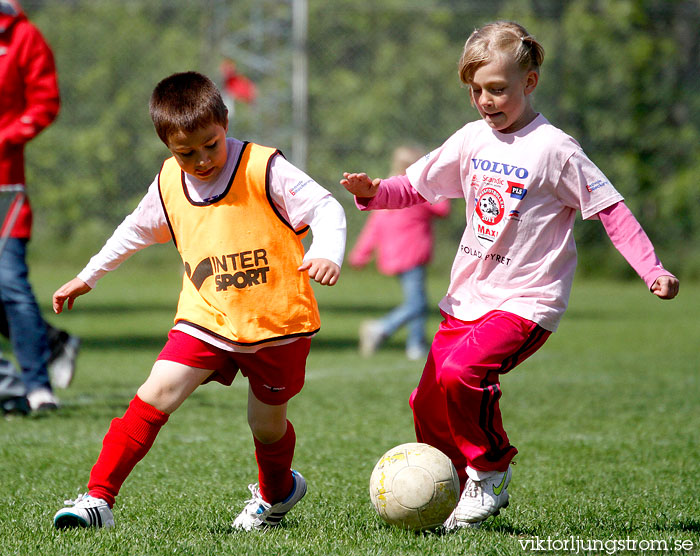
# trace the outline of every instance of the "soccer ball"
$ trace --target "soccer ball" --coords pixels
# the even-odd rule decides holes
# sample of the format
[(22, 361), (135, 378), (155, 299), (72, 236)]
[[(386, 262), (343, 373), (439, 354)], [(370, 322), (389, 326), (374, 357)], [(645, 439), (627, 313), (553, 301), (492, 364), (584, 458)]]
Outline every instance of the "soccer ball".
[(460, 485), (456, 470), (450, 459), (439, 450), (425, 443), (405, 443), (390, 449), (379, 460), (375, 466), (371, 475), (369, 488), (371, 501), (380, 517), (390, 524), (398, 527), (419, 531), (435, 528), (443, 524), (457, 504), (460, 492)]

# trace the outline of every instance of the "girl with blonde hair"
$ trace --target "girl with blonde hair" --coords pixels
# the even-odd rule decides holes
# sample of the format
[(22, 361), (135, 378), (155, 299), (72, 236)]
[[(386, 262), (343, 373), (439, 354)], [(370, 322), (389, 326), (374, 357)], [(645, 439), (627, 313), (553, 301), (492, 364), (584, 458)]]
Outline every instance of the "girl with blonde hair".
[(508, 505), (512, 461), (517, 452), (504, 430), (499, 405), (501, 394), (500, 378), (538, 350), (557, 327), (567, 306), (577, 260), (573, 229), (577, 211), (586, 219), (600, 220), (614, 245), (644, 281), (651, 293), (665, 300), (677, 296), (679, 281), (662, 266), (648, 237), (603, 172), (586, 155), (578, 143), (532, 108), (531, 99), (538, 83), (544, 51), (538, 41), (516, 22), (496, 22), (478, 29), (467, 39), (459, 65), (459, 75), (482, 119), (465, 124), (435, 150), (409, 167), (405, 176), (371, 180), (365, 173), (346, 173), (340, 183), (355, 196), (360, 210), (399, 209), (427, 201), (433, 204), (449, 198), (464, 198), (467, 204), (465, 229), (453, 264), (449, 289), (439, 305), (444, 319), (433, 341), (419, 385), (410, 397), (417, 439), (439, 448), (451, 458), (461, 479), (462, 496), (444, 526), (449, 530), (479, 524)]

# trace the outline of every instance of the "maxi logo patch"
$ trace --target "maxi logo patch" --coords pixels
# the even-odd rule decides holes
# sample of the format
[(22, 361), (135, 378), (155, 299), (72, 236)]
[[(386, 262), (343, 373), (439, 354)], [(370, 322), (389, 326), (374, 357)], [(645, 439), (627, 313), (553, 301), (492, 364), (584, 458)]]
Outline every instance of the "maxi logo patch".
[(489, 225), (496, 225), (503, 219), (504, 205), (503, 198), (497, 190), (486, 186), (481, 192), (477, 200), (476, 209), (476, 213), (483, 222)]
[(185, 263), (185, 271), (195, 287), (199, 291), (206, 280), (213, 275), (216, 285), (216, 291), (227, 291), (230, 286), (241, 289), (267, 283), (267, 275), (270, 269), (266, 249), (257, 249), (237, 253), (208, 257), (200, 261), (193, 272), (189, 263)]
[(505, 215), (505, 205), (504, 200), (499, 191), (490, 187), (486, 187), (481, 190), (476, 200), (475, 213), (472, 219), (472, 224), (475, 235), (481, 245), (488, 247), (495, 241), (504, 227), (506, 222)]

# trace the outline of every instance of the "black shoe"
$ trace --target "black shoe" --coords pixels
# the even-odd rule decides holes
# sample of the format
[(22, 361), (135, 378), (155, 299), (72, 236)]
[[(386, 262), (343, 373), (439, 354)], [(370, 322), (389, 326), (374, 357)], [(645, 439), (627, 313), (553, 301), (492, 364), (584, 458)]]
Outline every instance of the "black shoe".
[(31, 410), (27, 399), (24, 395), (3, 400), (2, 405), (2, 413), (5, 415), (28, 415)]

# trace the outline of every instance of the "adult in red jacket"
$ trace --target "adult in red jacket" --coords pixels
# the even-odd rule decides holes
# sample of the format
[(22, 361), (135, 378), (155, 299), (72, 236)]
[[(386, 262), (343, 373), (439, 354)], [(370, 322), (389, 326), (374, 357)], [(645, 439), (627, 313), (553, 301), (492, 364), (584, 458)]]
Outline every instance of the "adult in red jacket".
[[(24, 146), (54, 120), (59, 110), (59, 92), (53, 55), (41, 33), (27, 18), (16, 0), (0, 0), (0, 186), (25, 185)], [(51, 353), (48, 337), (48, 328), (41, 314), (29, 281), (26, 260), (26, 248), (30, 237), (32, 220), (31, 206), (26, 196), (15, 222), (9, 230), (9, 238), (0, 257), (0, 331), (3, 327), (2, 308), (5, 313), (14, 352), (22, 371), (22, 378), (27, 390), (27, 398), (32, 409), (56, 408), (58, 403), (53, 393), (47, 368)], [(3, 228), (9, 227), (9, 222), (3, 222)]]

